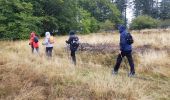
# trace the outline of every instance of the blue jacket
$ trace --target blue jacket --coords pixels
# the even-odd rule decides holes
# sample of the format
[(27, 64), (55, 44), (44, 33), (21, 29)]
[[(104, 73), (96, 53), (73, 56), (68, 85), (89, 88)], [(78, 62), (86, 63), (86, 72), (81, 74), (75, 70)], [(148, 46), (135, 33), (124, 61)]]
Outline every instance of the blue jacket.
[(122, 51), (126, 51), (124, 52), (128, 51), (132, 51), (132, 46), (128, 44), (127, 43), (126, 38), (127, 32), (125, 26), (121, 26), (117, 29), (119, 29), (120, 35), (120, 50)]

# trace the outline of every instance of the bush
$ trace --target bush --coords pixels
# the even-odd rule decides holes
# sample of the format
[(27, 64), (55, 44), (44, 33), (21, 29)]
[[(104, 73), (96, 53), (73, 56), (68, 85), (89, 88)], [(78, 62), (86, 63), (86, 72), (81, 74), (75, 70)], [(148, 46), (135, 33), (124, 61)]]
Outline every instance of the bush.
[(115, 25), (115, 24), (110, 21), (111, 20), (106, 20), (105, 22), (100, 24), (100, 30), (103, 31), (109, 31), (113, 30), (113, 29)]
[(79, 25), (81, 32), (81, 34), (87, 34), (93, 32), (97, 32), (98, 29), (99, 31), (99, 27), (98, 22), (95, 18), (91, 16), (91, 14), (82, 8), (79, 9), (80, 15), (79, 14), (80, 21)]
[(170, 19), (166, 19), (166, 20), (161, 21), (159, 27), (164, 28), (166, 28), (170, 27)]
[[(0, 22), (1, 20), (0, 27), (0, 40), (12, 40), (25, 39), (29, 38), (29, 33), (34, 30), (35, 31), (39, 33), (41, 31), (39, 31), (41, 27), (38, 27), (41, 25), (41, 21), (39, 17), (36, 17), (32, 15), (33, 9), (33, 5), (30, 3), (21, 2), (20, 0), (11, 0), (11, 2), (3, 1), (0, 4), (2, 10), (2, 14), (0, 14)], [(14, 8), (15, 6), (15, 10)]]
[(139, 30), (144, 29), (148, 28), (146, 29), (156, 28), (158, 26), (159, 22), (159, 20), (158, 20), (146, 15), (142, 16), (138, 16), (137, 18), (133, 19), (131, 25), (130, 24), (130, 29), (134, 29), (137, 30), (135, 29)]

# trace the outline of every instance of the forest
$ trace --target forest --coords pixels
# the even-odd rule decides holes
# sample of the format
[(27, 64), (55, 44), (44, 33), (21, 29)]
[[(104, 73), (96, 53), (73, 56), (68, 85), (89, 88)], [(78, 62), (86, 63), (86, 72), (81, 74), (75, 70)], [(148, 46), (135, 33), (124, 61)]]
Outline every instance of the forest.
[(169, 27), (170, 17), (170, 0), (0, 0), (0, 40), (9, 39), (25, 39), (29, 38), (30, 32), (34, 31), (42, 37), (46, 31), (48, 31), (56, 34), (63, 35), (67, 34), (70, 30), (75, 30), (81, 34), (86, 34), (106, 31), (110, 31), (116, 29), (118, 24), (123, 24), (127, 25), (127, 17), (128, 13), (126, 13), (127, 8), (132, 9), (133, 11), (134, 18), (128, 27), (131, 29), (139, 30), (147, 28), (147, 29), (154, 28), (165, 28)]

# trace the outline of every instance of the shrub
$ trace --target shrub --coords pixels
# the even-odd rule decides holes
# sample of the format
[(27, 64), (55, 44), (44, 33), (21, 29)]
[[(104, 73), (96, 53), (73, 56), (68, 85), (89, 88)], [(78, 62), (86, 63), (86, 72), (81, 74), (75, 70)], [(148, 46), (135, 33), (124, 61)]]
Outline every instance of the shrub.
[(164, 28), (166, 28), (170, 27), (170, 19), (166, 19), (166, 20), (161, 21), (159, 27)]
[(113, 24), (110, 20), (106, 20), (105, 22), (100, 24), (100, 27), (101, 31), (108, 31), (113, 30), (114, 26), (115, 26), (114, 23)]
[(137, 30), (135, 29), (139, 30), (144, 29), (148, 28), (146, 29), (156, 28), (158, 26), (159, 22), (159, 20), (158, 20), (146, 15), (142, 16), (138, 16), (137, 18), (133, 19), (131, 25), (130, 24), (130, 29), (134, 29)]

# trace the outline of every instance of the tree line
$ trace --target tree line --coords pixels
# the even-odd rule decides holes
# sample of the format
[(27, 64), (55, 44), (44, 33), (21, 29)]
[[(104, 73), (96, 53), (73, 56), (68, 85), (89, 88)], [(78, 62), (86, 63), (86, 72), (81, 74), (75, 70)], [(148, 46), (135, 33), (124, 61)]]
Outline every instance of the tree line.
[(48, 31), (59, 34), (67, 34), (69, 30), (74, 30), (78, 31), (82, 34), (90, 33), (100, 31), (104, 26), (101, 25), (107, 24), (112, 25), (112, 29), (113, 28), (115, 24), (122, 23), (122, 21), (120, 18), (120, 13), (118, 9), (117, 10), (116, 5), (112, 4), (110, 0), (0, 0), (0, 11), (1, 9), (0, 18), (0, 38), (9, 39), (25, 39), (29, 37), (29, 32), (34, 31), (40, 34), (45, 32)]
[(133, 9), (135, 18), (132, 22), (130, 26), (131, 29), (136, 29), (153, 28), (160, 27), (165, 28), (170, 26), (169, 22), (170, 24), (170, 0), (111, 0), (115, 3), (116, 3), (118, 9), (120, 10), (122, 18), (124, 18), (124, 20), (127, 5)]
[[(161, 0), (163, 1), (155, 0), (0, 0), (0, 39), (25, 39), (29, 37), (29, 32), (34, 31), (40, 35), (45, 32), (48, 31), (52, 32), (56, 34), (60, 34), (62, 35), (66, 34), (71, 30), (77, 30), (80, 34), (84, 34), (96, 32), (100, 31), (111, 30), (116, 27), (117, 24), (125, 24), (127, 20), (126, 19), (126, 13), (127, 5), (132, 5), (136, 19), (133, 20), (131, 25), (132, 29), (139, 29), (138, 25), (141, 21), (137, 21), (142, 19), (141, 23), (142, 22), (149, 19), (152, 23), (147, 24), (145, 23), (141, 25), (147, 26), (153, 24), (158, 23), (158, 20), (164, 20), (161, 22), (167, 22), (166, 20), (170, 19), (170, 0)], [(160, 25), (168, 25), (163, 23)], [(145, 28), (144, 26), (139, 28)]]

